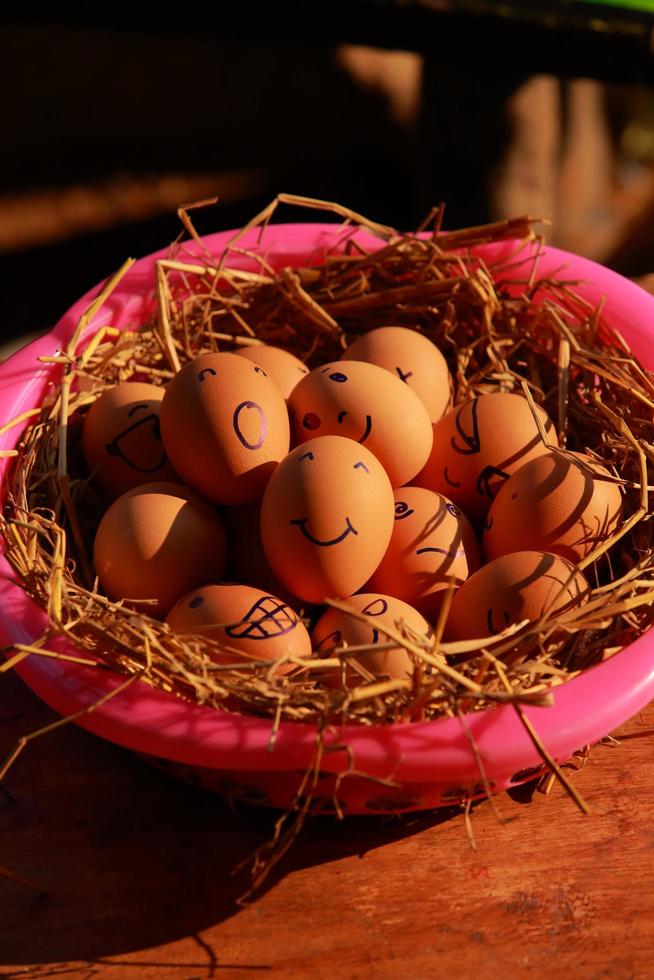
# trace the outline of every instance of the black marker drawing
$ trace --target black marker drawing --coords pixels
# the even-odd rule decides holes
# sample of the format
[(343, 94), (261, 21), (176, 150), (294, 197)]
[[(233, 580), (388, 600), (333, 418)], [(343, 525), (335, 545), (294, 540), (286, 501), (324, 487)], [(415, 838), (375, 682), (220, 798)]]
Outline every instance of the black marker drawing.
[(395, 505), (395, 520), (401, 520), (409, 516), (414, 513), (413, 509), (409, 507), (407, 503), (403, 501), (398, 501)]
[(382, 615), (388, 611), (388, 602), (384, 599), (380, 597), (374, 599), (365, 607), (361, 611), (363, 614), (371, 616), (378, 616)]
[(211, 376), (216, 376), (217, 372), (212, 368), (205, 368), (198, 373), (198, 378), (199, 382), (204, 382), (205, 378), (204, 376), (208, 374), (213, 375)]
[(442, 554), (448, 557), (456, 558), (457, 557), (465, 556), (465, 551), (462, 547), (455, 550), (436, 547), (424, 547), (416, 550), (416, 555), (420, 555), (424, 553), (430, 553), (430, 552)]
[(266, 377), (268, 377), (267, 373), (261, 367), (257, 365), (254, 369), (255, 371), (256, 372), (261, 374)]
[(294, 612), (287, 604), (272, 596), (266, 595), (258, 599), (243, 617), (239, 623), (226, 627), (226, 634), (233, 638), (241, 638), (253, 640), (264, 640), (285, 634), (296, 628), (299, 619)]
[(353, 467), (355, 469), (362, 468), (368, 475), (369, 473), (367, 466), (361, 461), (356, 462)]
[(446, 503), (446, 508), (449, 513), (456, 518), (458, 518), (461, 516), (461, 512), (455, 505), (450, 502)]
[(312, 460), (314, 459), (314, 455), (311, 451), (307, 451), (299, 457), (298, 461), (302, 461), (306, 459)]
[(321, 423), (320, 417), (314, 413), (306, 413), (303, 419), (303, 427), (311, 431), (313, 431), (320, 427)]
[[(252, 450), (256, 450), (260, 449), (265, 440), (267, 429), (267, 424), (265, 414), (263, 410), (257, 403), (248, 400), (239, 404), (235, 410), (233, 416), (233, 424), (234, 430), (239, 440), (245, 448)], [(253, 409), (259, 414), (259, 437), (256, 443), (249, 442), (242, 432), (240, 426), (240, 418), (241, 412), (246, 409)]]
[(353, 526), (346, 515), (346, 528), (338, 537), (328, 540), (321, 540), (316, 538), (307, 530), (306, 525), (309, 518), (296, 519), (292, 519), (288, 522), (292, 525), (297, 525), (305, 537), (312, 543), (321, 547), (327, 547), (338, 544), (346, 538), (351, 533), (358, 536), (358, 532)]
[(343, 410), (344, 411), (339, 412), (337, 419), (337, 420), (340, 425), (347, 414), (348, 414), (347, 411)]
[(134, 406), (129, 410), (127, 414), (128, 418), (130, 418), (138, 411), (145, 409), (149, 407), (147, 403), (142, 403)]
[[(158, 447), (154, 462), (147, 466), (143, 457), (145, 449), (143, 444), (135, 446), (141, 458), (139, 462), (131, 458), (125, 446), (125, 440), (140, 427), (151, 424), (151, 435), (155, 443), (161, 444), (161, 438), (159, 416), (155, 413), (151, 413), (134, 422), (105, 445), (106, 453), (112, 457), (118, 457), (131, 468), (142, 473), (155, 473), (167, 463), (167, 456), (162, 445)], [(129, 417), (136, 410), (147, 406), (137, 405), (127, 413)]]
[(451, 486), (457, 488), (461, 486), (460, 481), (455, 481), (451, 479), (448, 473), (448, 467), (445, 467), (443, 471), (443, 475), (446, 482)]
[[(501, 632), (501, 629), (496, 628), (493, 622), (493, 609), (487, 609), (487, 625), (491, 635), (495, 635)], [(511, 618), (508, 612), (504, 609), (503, 614), (505, 627), (509, 625), (511, 621)]]
[(405, 373), (397, 366), (395, 369), (400, 379), (406, 383), (407, 379), (413, 375), (413, 372), (411, 371)]
[(372, 429), (372, 420), (370, 415), (366, 415), (366, 426), (363, 436), (357, 440), (361, 445), (366, 441)]
[(502, 480), (508, 479), (509, 474), (496, 467), (488, 465), (484, 468), (479, 475), (476, 485), (476, 489), (478, 494), (485, 496), (492, 500), (496, 494), (491, 492), (490, 483), (491, 477), (496, 477)]
[(334, 381), (338, 383), (345, 383), (348, 379), (346, 375), (340, 372), (334, 372), (329, 375), (329, 379)]
[(342, 644), (342, 632), (339, 630), (335, 630), (318, 643), (315, 649), (317, 651), (326, 646), (335, 647)]
[(461, 415), (466, 406), (462, 406), (457, 413), (455, 419), (456, 429), (467, 448), (461, 448), (456, 441), (456, 437), (451, 437), (450, 442), (453, 449), (457, 452), (464, 455), (470, 455), (478, 453), (481, 451), (480, 437), (479, 436), (477, 415), (478, 411), (478, 399), (474, 399), (471, 406), (472, 436), (465, 432), (461, 423)]
[(204, 603), (204, 598), (201, 596), (195, 596), (189, 603), (189, 607), (193, 609), (197, 608)]

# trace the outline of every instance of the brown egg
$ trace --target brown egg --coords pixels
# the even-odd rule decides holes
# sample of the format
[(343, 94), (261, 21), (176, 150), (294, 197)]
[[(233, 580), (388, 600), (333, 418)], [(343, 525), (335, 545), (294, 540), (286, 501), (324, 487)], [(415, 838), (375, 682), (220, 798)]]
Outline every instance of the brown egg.
[(213, 508), (187, 487), (172, 483), (153, 483), (140, 486), (119, 497), (109, 508), (101, 520), (94, 542), (94, 562), (99, 581), (112, 599), (154, 600), (154, 604), (139, 605), (139, 609), (148, 615), (161, 616), (183, 595), (190, 590), (222, 576), (225, 562), (225, 537), (222, 525)]
[[(334, 608), (328, 609), (318, 621), (311, 633), (314, 650), (322, 659), (330, 657), (334, 647), (345, 645), (385, 644), (390, 641), (379, 627), (380, 622), (399, 630), (401, 622), (420, 637), (430, 638), (433, 632), (428, 622), (418, 611), (399, 599), (390, 596), (367, 593), (350, 596), (347, 604), (370, 618), (369, 624)], [(345, 672), (345, 686), (350, 687), (357, 686), (371, 679), (386, 677), (393, 679), (411, 678), (414, 672), (414, 663), (409, 653), (401, 645), (377, 652), (363, 652), (358, 655), (347, 658), (348, 668)], [(342, 672), (336, 669), (321, 679), (330, 686), (341, 686)]]
[(590, 590), (585, 578), (580, 572), (574, 573), (574, 565), (559, 556), (539, 551), (519, 551), (496, 559), (483, 566), (464, 583), (454, 596), (443, 637), (449, 642), (488, 637), (499, 633), (509, 626), (526, 620), (535, 621), (547, 612), (561, 611), (586, 601)]
[(159, 412), (164, 393), (163, 387), (139, 382), (124, 382), (106, 389), (92, 405), (84, 419), (82, 434), (82, 449), (86, 465), (93, 476), (93, 480), (104, 493), (113, 498), (141, 484), (158, 480), (179, 480), (168, 460), (161, 438), (159, 422)]
[(261, 537), (261, 503), (257, 503), (225, 508), (222, 515), (227, 537), (227, 550), (228, 554), (225, 578), (231, 581), (243, 583), (271, 593), (287, 602), (292, 606), (299, 606), (299, 601), (282, 584), (272, 570), (264, 552)]
[(168, 456), (182, 479), (213, 501), (229, 504), (246, 503), (259, 498), (273, 470), (289, 449), (289, 425), (286, 405), (279, 391), (261, 367), (231, 353), (210, 353), (198, 357), (184, 366), (169, 383), (161, 407), (161, 432)]
[[(498, 392), (479, 396), (448, 412), (433, 428), (433, 447), (428, 462), (413, 483), (447, 496), (474, 522), (481, 522), (503, 482), (529, 460), (549, 451), (542, 441), (528, 402), (522, 395)], [(550, 443), (557, 444), (557, 439), (553, 424), (544, 411), (537, 405), (537, 411)]]
[(484, 552), (489, 559), (517, 550), (529, 549), (553, 552), (575, 563), (591, 552), (617, 528), (622, 516), (622, 496), (619, 486), (601, 478), (610, 476), (607, 470), (581, 454), (549, 452), (527, 463), (504, 483), (488, 512), (483, 539)]
[(451, 405), (452, 393), (452, 380), (446, 361), (438, 347), (429, 339), (415, 330), (397, 326), (386, 326), (371, 330), (355, 339), (343, 354), (341, 359), (363, 361), (375, 364), (391, 372), (410, 387), (419, 397), (425, 406), (432, 422), (438, 421)]
[(264, 591), (241, 584), (212, 584), (196, 589), (175, 604), (166, 617), (166, 622), (175, 632), (202, 635), (231, 648), (222, 652), (210, 651), (213, 661), (220, 663), (236, 663), (241, 655), (248, 660), (273, 661), (286, 656), (309, 657), (311, 653), (311, 642), (307, 629), (294, 611), (283, 601)]
[(384, 557), (368, 583), (370, 591), (388, 594), (408, 602), (431, 620), (435, 620), (444, 594), (451, 580), (458, 586), (479, 566), (478, 546), (471, 526), (461, 511), (448, 499), (434, 492), (418, 487), (405, 487), (395, 491), (395, 518), (392, 536)]
[(328, 363), (313, 371), (297, 385), (290, 397), (289, 405), (294, 443), (299, 444), (317, 436), (330, 435), (344, 436), (366, 446), (382, 464), (393, 486), (400, 486), (408, 482), (423, 467), (429, 456), (432, 440), (431, 425), (427, 411), (417, 395), (397, 377), (376, 365), (358, 361)]
[(291, 452), (275, 471), (265, 491), (261, 511), (262, 539), (265, 553), (275, 574), (292, 593), (309, 602), (320, 602), (329, 597), (347, 597), (360, 589), (374, 571), (386, 550), (392, 532), (394, 504), (392, 488), (383, 467), (371, 452), (354, 441), (340, 436), (326, 436), (308, 441)]
[(242, 347), (235, 351), (237, 355), (244, 357), (263, 368), (269, 377), (277, 387), (284, 399), (288, 399), (293, 389), (302, 378), (309, 373), (309, 370), (301, 360), (291, 353), (281, 348), (262, 344)]

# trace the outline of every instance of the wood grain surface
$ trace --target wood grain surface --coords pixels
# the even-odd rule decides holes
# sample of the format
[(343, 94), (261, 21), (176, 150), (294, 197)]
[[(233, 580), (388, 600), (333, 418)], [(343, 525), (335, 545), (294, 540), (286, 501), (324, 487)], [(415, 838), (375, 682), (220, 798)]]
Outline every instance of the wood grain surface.
[[(599, 745), (574, 781), (592, 809), (585, 818), (557, 786), (548, 797), (522, 789), (497, 798), (496, 813), (486, 801), (471, 813), (477, 850), (470, 845), (460, 810), (391, 818), (314, 819), (250, 906), (236, 904), (249, 879), (233, 868), (270, 837), (273, 817), (269, 812), (239, 807), (170, 779), (132, 755), (69, 725), (29, 745), (0, 788), (0, 866), (36, 883), (40, 894), (5, 876), (0, 877), (0, 977), (27, 980), (55, 977), (101, 980), (187, 980), (247, 976), (309, 978), (537, 977), (654, 978), (654, 706), (616, 732), (620, 746)], [(0, 678), (0, 753), (3, 757), (16, 740), (53, 717), (14, 676)]]

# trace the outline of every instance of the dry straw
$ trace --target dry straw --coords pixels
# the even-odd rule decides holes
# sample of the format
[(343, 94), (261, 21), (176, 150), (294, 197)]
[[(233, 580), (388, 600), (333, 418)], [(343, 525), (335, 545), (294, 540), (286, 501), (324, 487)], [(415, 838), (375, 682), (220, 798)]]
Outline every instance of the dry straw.
[[(575, 291), (576, 283), (539, 277), (539, 250), (533, 222), (527, 217), (454, 232), (441, 232), (442, 208), (432, 212), (421, 236), (400, 233), (333, 204), (282, 195), (243, 229), (265, 228), (279, 203), (324, 210), (343, 219), (337, 245), (304, 268), (272, 269), (263, 250), (243, 249), (241, 232), (219, 257), (207, 251), (195, 230), (188, 207), (179, 211), (190, 241), (177, 242), (157, 265), (151, 320), (128, 333), (105, 328), (88, 340), (83, 330), (129, 266), (128, 262), (103, 289), (62, 354), (43, 359), (59, 367), (59, 377), (30, 418), (8, 477), (2, 527), (9, 560), (26, 592), (48, 613), (49, 627), (33, 644), (13, 646), (1, 671), (29, 656), (61, 657), (51, 640), (63, 634), (76, 650), (73, 660), (122, 673), (127, 684), (139, 679), (179, 697), (220, 709), (227, 704), (274, 719), (272, 739), (281, 719), (314, 721), (319, 732), (330, 719), (367, 725), (455, 716), (502, 703), (512, 703), (527, 726), (521, 705), (552, 703), (552, 688), (625, 647), (653, 623), (654, 554), (647, 502), (648, 468), (654, 461), (654, 445), (650, 444), (654, 385), (621, 338), (609, 331), (600, 314)], [(523, 392), (555, 419), (562, 447), (586, 452), (603, 463), (623, 487), (626, 517), (618, 531), (580, 564), (595, 586), (588, 604), (560, 614), (517, 625), (488, 640), (442, 643), (443, 616), (430, 639), (413, 634), (402, 622), (382, 629), (390, 643), (404, 646), (416, 664), (413, 682), (379, 679), (365, 671), (366, 648), (336, 648), (327, 659), (293, 662), (291, 671), (280, 674), (274, 666), (234, 656), (232, 664), (215, 664), (210, 641), (176, 635), (140, 608), (109, 600), (98, 588), (87, 549), (102, 511), (77, 451), (81, 418), (104, 387), (135, 377), (162, 385), (186, 362), (197, 354), (265, 342), (285, 346), (312, 367), (336, 356), (359, 333), (388, 323), (416, 328), (435, 341), (447, 357), (455, 380), (457, 404), (488, 389)], [(319, 678), (355, 654), (361, 666), (361, 684), (352, 690), (323, 687)], [(496, 264), (488, 264), (471, 252), (475, 245), (503, 240), (516, 242)], [(531, 731), (542, 757), (575, 796), (567, 780)], [(377, 248), (361, 245), (359, 229), (377, 238)], [(245, 271), (229, 265), (245, 256), (253, 260)]]

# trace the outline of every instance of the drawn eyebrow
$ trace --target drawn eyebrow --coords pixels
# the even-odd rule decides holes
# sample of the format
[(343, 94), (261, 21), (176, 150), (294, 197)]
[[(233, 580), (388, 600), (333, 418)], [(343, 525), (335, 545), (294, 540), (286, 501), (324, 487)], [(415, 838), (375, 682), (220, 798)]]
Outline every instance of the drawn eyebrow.
[(268, 377), (267, 373), (261, 367), (257, 365), (254, 369), (256, 373), (257, 372), (260, 373), (267, 377)]
[(216, 376), (216, 371), (212, 368), (205, 368), (198, 373), (198, 380), (203, 383), (205, 379), (204, 376), (207, 374), (211, 374), (212, 376)]
[(343, 410), (344, 411), (339, 412), (337, 419), (338, 423), (342, 423), (343, 419), (347, 414), (347, 411)]
[(301, 460), (308, 459), (312, 460), (314, 459), (314, 455), (311, 451), (307, 451), (307, 452), (300, 456), (298, 461), (303, 461)]
[(136, 412), (143, 409), (147, 409), (148, 407), (147, 403), (142, 403), (134, 406), (127, 413), (128, 417), (130, 417)]
[(353, 468), (356, 469), (360, 467), (364, 469), (366, 473), (370, 474), (369, 473), (369, 471), (367, 467), (362, 461), (358, 461), (358, 462), (354, 464)]

